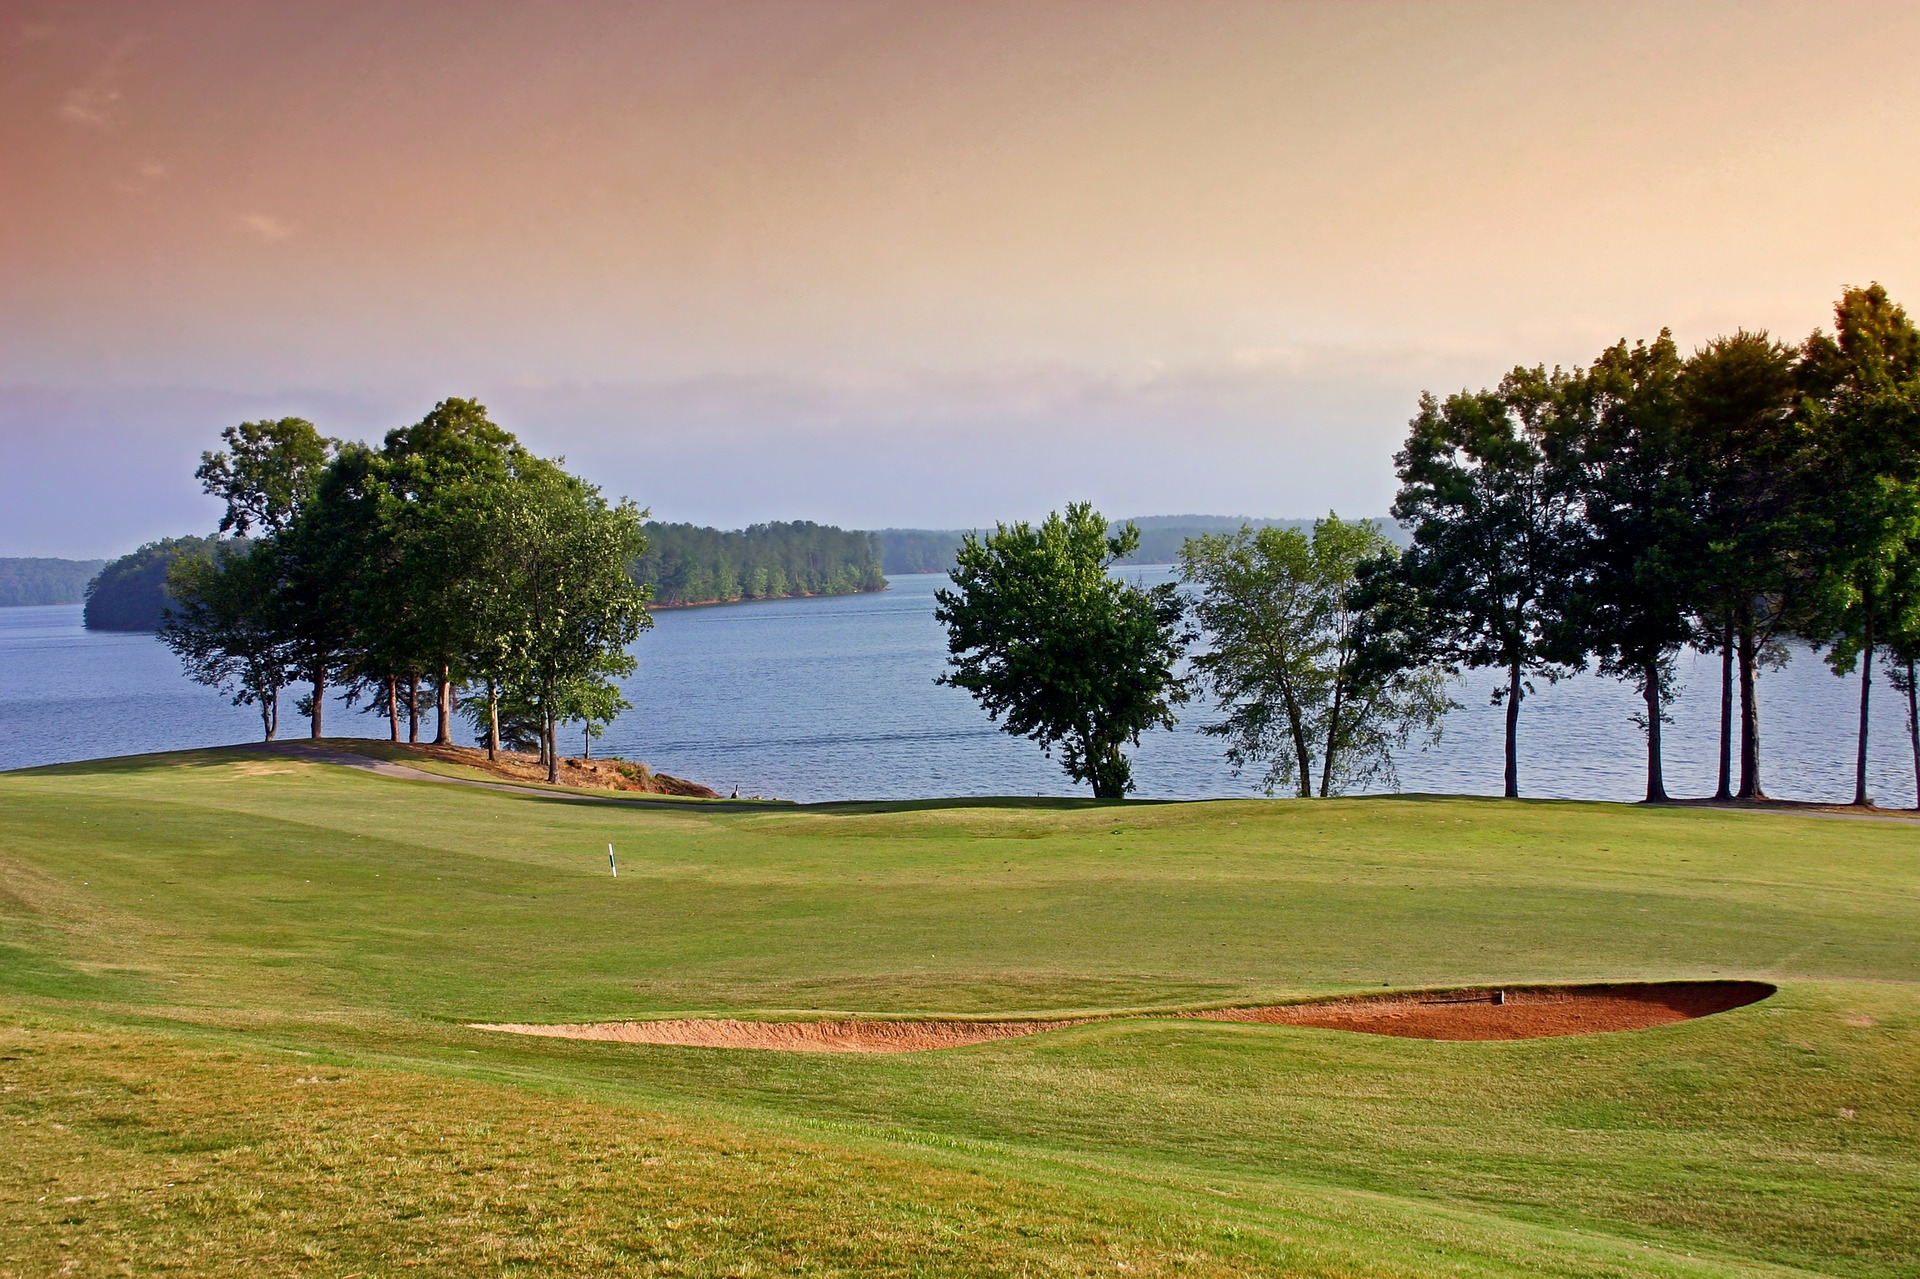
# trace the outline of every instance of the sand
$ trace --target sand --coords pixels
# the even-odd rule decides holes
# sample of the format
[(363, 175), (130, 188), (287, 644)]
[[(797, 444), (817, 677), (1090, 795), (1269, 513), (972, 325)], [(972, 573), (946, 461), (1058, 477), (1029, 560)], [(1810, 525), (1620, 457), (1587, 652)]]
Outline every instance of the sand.
[[(1461, 989), (1167, 1014), (1191, 1019), (1322, 1028), (1401, 1037), (1456, 1041), (1512, 1040), (1643, 1029), (1727, 1011), (1769, 997), (1776, 988), (1763, 982), (1708, 981)], [(685, 1018), (662, 1020), (550, 1025), (473, 1024), (471, 1028), (536, 1036), (676, 1046), (818, 1052), (892, 1053), (944, 1049), (1018, 1037), (1110, 1018), (1038, 1020), (889, 1020), (753, 1021), (729, 1019)]]

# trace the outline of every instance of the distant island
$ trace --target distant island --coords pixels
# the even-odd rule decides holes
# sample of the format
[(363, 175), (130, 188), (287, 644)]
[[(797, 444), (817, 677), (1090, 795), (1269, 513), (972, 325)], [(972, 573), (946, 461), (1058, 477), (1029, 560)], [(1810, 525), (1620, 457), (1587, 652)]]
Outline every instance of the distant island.
[(88, 582), (106, 565), (104, 560), (77, 560), (53, 558), (0, 558), (0, 607), (66, 605), (82, 602)]
[(85, 588), (84, 626), (91, 631), (157, 631), (171, 599), (167, 591), (167, 573), (175, 561), (188, 554), (210, 555), (218, 543), (227, 539), (187, 535), (151, 542), (106, 564)]
[(655, 608), (876, 591), (886, 589), (878, 543), (873, 534), (803, 521), (760, 523), (742, 530), (726, 531), (684, 523), (650, 522), (643, 526), (649, 549), (634, 566), (635, 578), (651, 587)]
[[(1118, 562), (1137, 565), (1177, 563), (1181, 548), (1186, 541), (1206, 534), (1235, 532), (1243, 526), (1255, 528), (1276, 527), (1310, 530), (1315, 521), (1310, 518), (1264, 518), (1188, 514), (1141, 517), (1112, 521), (1115, 529), (1131, 522), (1141, 533), (1139, 550)], [(953, 566), (956, 552), (967, 530), (946, 530), (887, 528), (873, 534), (879, 540), (883, 572), (893, 575), (945, 572)], [(1406, 533), (1393, 519), (1377, 517), (1386, 536), (1397, 544), (1406, 545)]]
[[(947, 571), (966, 531), (890, 528), (864, 532), (804, 521), (758, 523), (742, 530), (725, 530), (686, 523), (648, 522), (644, 527), (649, 549), (634, 565), (634, 577), (652, 588), (652, 606), (665, 608), (771, 599), (839, 595), (885, 590), (886, 576)], [(211, 553), (217, 538), (186, 536), (153, 541), (114, 561), (0, 560), (0, 589), (5, 589), (7, 565), (79, 565), (89, 570), (63, 598), (16, 602), (73, 603), (86, 596), (85, 626), (94, 631), (155, 631), (170, 601), (166, 591), (166, 571), (180, 555)], [(1276, 519), (1188, 514), (1127, 519), (1141, 530), (1141, 547), (1122, 564), (1173, 564), (1186, 539), (1248, 527), (1311, 528), (1313, 519)], [(1381, 519), (1388, 537), (1404, 544), (1405, 534), (1393, 521)]]
[[(652, 587), (654, 608), (767, 599), (846, 594), (886, 589), (874, 535), (805, 521), (759, 523), (744, 530), (729, 531), (681, 523), (648, 522), (644, 527), (649, 549), (633, 566), (634, 578)], [(166, 589), (167, 570), (183, 555), (211, 553), (218, 538), (187, 536), (154, 541), (101, 567), (86, 593), (85, 626), (92, 631), (156, 631), (171, 600)]]

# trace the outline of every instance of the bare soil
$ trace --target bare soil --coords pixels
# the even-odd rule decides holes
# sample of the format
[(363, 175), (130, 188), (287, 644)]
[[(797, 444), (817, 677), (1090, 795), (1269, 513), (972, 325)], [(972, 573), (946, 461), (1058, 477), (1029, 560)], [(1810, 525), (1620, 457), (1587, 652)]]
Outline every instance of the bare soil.
[[(715, 791), (703, 785), (651, 770), (646, 764), (619, 760), (563, 757), (559, 761), (558, 784), (575, 787), (719, 799)], [(482, 748), (401, 743), (403, 749), (418, 756), (476, 768), (508, 781), (546, 783), (548, 774), (536, 755), (501, 750), (491, 762)]]
[[(1371, 996), (1297, 1004), (1213, 1010), (1172, 1015), (1202, 1020), (1301, 1026), (1435, 1040), (1512, 1040), (1649, 1028), (1731, 1010), (1769, 997), (1777, 988), (1761, 982), (1713, 981), (1469, 989)], [(773, 1022), (694, 1018), (562, 1025), (474, 1024), (472, 1028), (539, 1036), (679, 1046), (821, 1052), (893, 1053), (950, 1048), (1028, 1035), (1103, 1019), (1089, 1018), (1036, 1021), (923, 1021), (847, 1020)]]
[(1641, 1029), (1719, 1013), (1754, 1003), (1773, 994), (1776, 988), (1768, 983), (1737, 981), (1616, 984), (1442, 991), (1261, 1007), (1229, 1009), (1187, 1014), (1198, 1019), (1306, 1026), (1392, 1036), (1454, 1041), (1511, 1040)]

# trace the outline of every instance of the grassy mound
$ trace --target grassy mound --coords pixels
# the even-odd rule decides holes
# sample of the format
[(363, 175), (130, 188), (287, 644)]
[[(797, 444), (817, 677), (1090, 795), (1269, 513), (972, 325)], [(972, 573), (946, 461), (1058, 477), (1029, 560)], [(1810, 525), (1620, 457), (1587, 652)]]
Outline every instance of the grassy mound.
[[(190, 1272), (849, 1273), (1743, 1274), (1913, 1275), (1911, 1223), (1920, 1213), (1920, 837), (1908, 826), (1792, 815), (1444, 799), (1100, 806), (1074, 801), (643, 809), (406, 781), (287, 758), (206, 752), (0, 774), (0, 1210), (0, 1276), (181, 1268)], [(1173, 1016), (1098, 1022), (932, 1054), (782, 1054), (492, 1035), (464, 1022), (590, 1022), (664, 1016), (1072, 1016), (1186, 1010), (1398, 989), (1709, 978), (1770, 980), (1778, 996), (1718, 1015), (1622, 1035), (1446, 1043)]]

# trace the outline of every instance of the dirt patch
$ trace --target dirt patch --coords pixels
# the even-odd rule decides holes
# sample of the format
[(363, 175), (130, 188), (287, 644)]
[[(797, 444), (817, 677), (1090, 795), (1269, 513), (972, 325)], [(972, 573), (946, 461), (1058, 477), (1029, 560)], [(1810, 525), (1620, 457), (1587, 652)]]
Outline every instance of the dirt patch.
[[(716, 791), (700, 784), (654, 771), (646, 764), (622, 760), (560, 757), (557, 783), (562, 786), (713, 799), (719, 797)], [(384, 751), (401, 751), (408, 755), (474, 768), (505, 781), (545, 784), (548, 772), (537, 756), (502, 750), (490, 761), (484, 749), (459, 746), (442, 746), (423, 743), (394, 744), (381, 742), (377, 745)]]
[(815, 1052), (894, 1053), (950, 1048), (1033, 1034), (1078, 1024), (1080, 1020), (1022, 1021), (916, 1021), (848, 1020), (801, 1022), (769, 1022), (722, 1019), (679, 1019), (669, 1020), (561, 1025), (475, 1024), (471, 1028), (540, 1036), (660, 1045)]
[[(1466, 989), (1361, 997), (1296, 1004), (1161, 1014), (1200, 1020), (1313, 1027), (1403, 1037), (1458, 1041), (1514, 1040), (1649, 1028), (1744, 1007), (1776, 993), (1773, 985), (1743, 980)], [(1029, 1035), (1110, 1018), (1004, 1021), (928, 1021), (848, 1020), (780, 1022), (690, 1018), (666, 1020), (554, 1025), (471, 1024), (471, 1028), (537, 1036), (678, 1046), (817, 1052), (893, 1053), (943, 1049)]]
[(1456, 1041), (1512, 1040), (1642, 1029), (1710, 1015), (1752, 1004), (1776, 992), (1771, 984), (1745, 981), (1623, 983), (1579, 986), (1486, 988), (1374, 996), (1298, 1004), (1218, 1010), (1184, 1015), (1207, 1020), (1316, 1027), (1391, 1036)]

